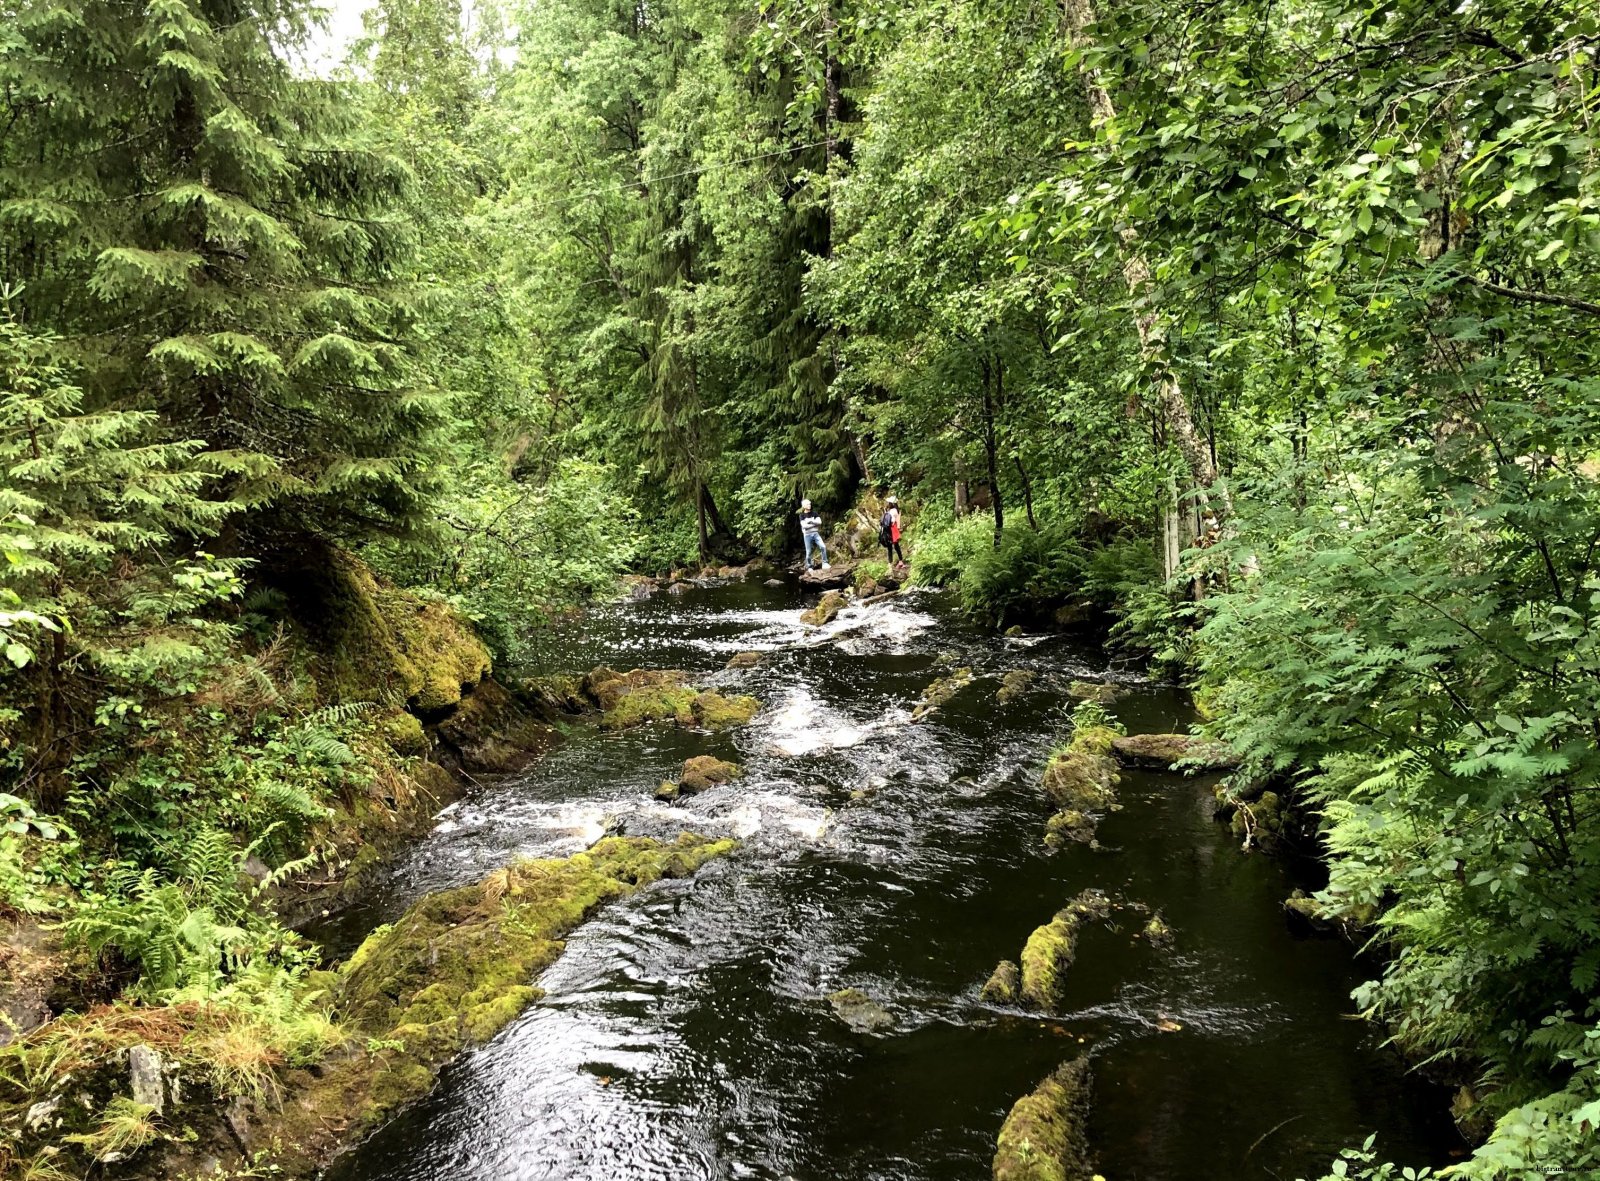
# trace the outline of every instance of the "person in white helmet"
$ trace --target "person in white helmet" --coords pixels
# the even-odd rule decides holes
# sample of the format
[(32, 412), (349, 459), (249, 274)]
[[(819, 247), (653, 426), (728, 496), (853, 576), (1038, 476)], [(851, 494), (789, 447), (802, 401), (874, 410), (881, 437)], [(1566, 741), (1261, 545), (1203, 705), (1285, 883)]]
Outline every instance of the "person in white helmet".
[(820, 515), (815, 512), (809, 499), (803, 499), (801, 505), (800, 520), (805, 548), (805, 566), (810, 569), (813, 548), (819, 552), (821, 569), (826, 570), (831, 569), (825, 544), (821, 535), (822, 521)]
[(885, 546), (892, 570), (905, 565), (905, 559), (900, 547), (901, 529), (901, 517), (897, 496), (890, 495), (885, 502), (885, 508), (880, 520), (879, 543)]

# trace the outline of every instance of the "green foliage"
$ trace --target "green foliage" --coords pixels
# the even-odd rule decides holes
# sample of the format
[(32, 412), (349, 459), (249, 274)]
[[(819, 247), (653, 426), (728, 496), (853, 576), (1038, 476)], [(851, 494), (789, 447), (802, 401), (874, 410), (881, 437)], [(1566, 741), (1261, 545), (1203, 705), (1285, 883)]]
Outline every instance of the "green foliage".
[(956, 582), (970, 563), (993, 546), (993, 519), (988, 514), (976, 513), (961, 517), (941, 518), (926, 511), (919, 521), (919, 528), (913, 553), (912, 580), (918, 584), (940, 586)]
[(8, 134), (0, 148), (0, 207), (10, 242), (0, 280), (28, 284), (18, 298), (31, 327), (55, 334), (53, 353), (81, 371), (92, 409), (144, 416), (106, 420), (123, 437), (134, 423), (151, 427), (149, 443), (172, 446), (203, 439), (217, 487), (275, 528), (338, 527), (358, 535), (407, 527), (419, 515), (430, 478), (427, 451), (440, 406), (426, 376), (414, 368), (408, 342), (416, 327), (416, 299), (404, 273), (415, 230), (402, 213), (412, 182), (402, 163), (375, 149), (341, 86), (295, 74), (284, 51), (301, 43), (311, 14), (298, 0), (253, 0), (225, 6), (182, 0), (133, 7), (96, 0), (80, 5), (24, 0), (11, 6), (0, 52), (0, 79), (9, 98)]

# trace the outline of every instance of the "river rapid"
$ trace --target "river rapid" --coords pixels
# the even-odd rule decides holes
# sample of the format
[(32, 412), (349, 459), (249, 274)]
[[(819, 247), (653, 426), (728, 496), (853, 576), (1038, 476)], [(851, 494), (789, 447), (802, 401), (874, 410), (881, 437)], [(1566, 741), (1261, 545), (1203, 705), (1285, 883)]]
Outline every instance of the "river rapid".
[[(550, 669), (672, 667), (766, 703), (751, 726), (717, 737), (661, 726), (608, 735), (583, 729), (526, 773), (482, 788), (440, 815), (435, 831), (375, 884), (365, 903), (319, 933), (338, 952), (427, 892), (474, 881), (514, 858), (574, 853), (607, 832), (671, 836), (684, 829), (742, 837), (742, 848), (689, 880), (662, 883), (585, 923), (538, 982), (546, 995), (492, 1041), (448, 1066), (433, 1094), (336, 1163), (336, 1181), (750, 1179), (813, 1181), (982, 1181), (1008, 1108), (1065, 1059), (1091, 1054), (1096, 1082), (1090, 1137), (1110, 1181), (1227, 1181), (1321, 1176), (1337, 1151), (1377, 1132), (1379, 1150), (1405, 1163), (1440, 1163), (1455, 1142), (1440, 1092), (1415, 1080), (1351, 1012), (1350, 989), (1369, 971), (1341, 941), (1294, 936), (1280, 906), (1297, 882), (1289, 866), (1241, 851), (1211, 816), (1210, 779), (1127, 771), (1099, 842), (1050, 854), (1040, 841), (1051, 809), (1036, 783), (1049, 748), (1064, 735), (1072, 679), (1116, 679), (1131, 691), (1113, 709), (1131, 732), (1183, 729), (1192, 717), (1184, 695), (1114, 671), (1093, 645), (1060, 635), (999, 636), (963, 623), (938, 592), (915, 592), (847, 611), (820, 632), (798, 622), (810, 600), (794, 588), (744, 582), (598, 609), (551, 641)], [(1031, 931), (1087, 886), (1158, 909), (1176, 933), (1171, 949), (1151, 948), (1132, 912), (1084, 935), (1059, 1016), (985, 1005), (978, 990), (1001, 958), (1015, 959)], [(656, 803), (652, 790), (701, 752), (744, 763), (745, 778), (679, 803)], [(863, 989), (891, 1014), (892, 1027), (864, 1034), (841, 1022), (826, 997), (845, 986)], [(910, 713), (926, 684), (960, 665), (977, 679), (934, 716), (913, 722)], [(1002, 673), (1034, 670), (1032, 690), (1002, 706), (995, 698)], [(725, 671), (729, 656), (750, 649), (767, 654), (759, 667)]]

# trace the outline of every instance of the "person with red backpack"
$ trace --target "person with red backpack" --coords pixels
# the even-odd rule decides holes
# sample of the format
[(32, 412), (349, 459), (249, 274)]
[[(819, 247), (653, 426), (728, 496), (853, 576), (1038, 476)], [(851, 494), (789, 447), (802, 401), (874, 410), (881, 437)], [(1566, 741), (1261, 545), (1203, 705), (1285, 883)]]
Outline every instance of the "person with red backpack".
[(880, 520), (879, 542), (886, 548), (891, 567), (905, 564), (905, 559), (900, 546), (901, 531), (900, 514), (897, 497), (891, 495), (887, 498), (885, 510)]

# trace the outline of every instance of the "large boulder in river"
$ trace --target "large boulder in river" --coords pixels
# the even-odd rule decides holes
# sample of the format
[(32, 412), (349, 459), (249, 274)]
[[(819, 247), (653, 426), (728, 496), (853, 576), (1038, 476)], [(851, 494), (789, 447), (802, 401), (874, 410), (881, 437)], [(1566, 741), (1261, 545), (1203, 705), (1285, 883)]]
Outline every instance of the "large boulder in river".
[(681, 792), (697, 793), (731, 782), (743, 772), (738, 764), (718, 759), (712, 756), (703, 755), (687, 758), (679, 784)]
[(1102, 892), (1087, 889), (1077, 896), (1048, 923), (1036, 929), (1028, 939), (1021, 956), (1019, 997), (1025, 1004), (1048, 1011), (1058, 1003), (1065, 984), (1065, 975), (1075, 958), (1079, 931), (1084, 921), (1108, 917), (1112, 904)]
[(815, 607), (802, 613), (801, 622), (813, 626), (822, 626), (832, 621), (847, 603), (845, 595), (840, 590), (828, 590), (821, 598)]
[(1083, 680), (1074, 680), (1068, 687), (1068, 695), (1077, 701), (1088, 701), (1108, 706), (1114, 703), (1122, 694), (1117, 686), (1105, 683)]
[(829, 569), (802, 569), (799, 579), (802, 586), (809, 589), (840, 589), (853, 584), (857, 564), (853, 562), (834, 563)]
[(1033, 1091), (1015, 1104), (1001, 1128), (991, 1172), (994, 1181), (1092, 1181), (1093, 1176), (1087, 1134), (1092, 1078), (1087, 1058), (1079, 1058), (1058, 1068)]
[(1131, 766), (1166, 770), (1181, 761), (1191, 768), (1206, 771), (1233, 769), (1241, 761), (1224, 745), (1198, 737), (1174, 733), (1119, 736), (1112, 742), (1112, 749), (1120, 760)]
[(831, 994), (828, 999), (836, 1015), (845, 1023), (858, 1032), (867, 1033), (879, 1032), (893, 1025), (893, 1018), (884, 1007), (859, 988), (846, 988)]
[(686, 683), (686, 674), (676, 670), (633, 670), (623, 674), (600, 665), (583, 678), (581, 691), (602, 713), (600, 724), (602, 729), (618, 729), (651, 721), (671, 720), (682, 726), (716, 730), (746, 724), (760, 708), (759, 700), (748, 696), (726, 697), (714, 691), (700, 691)]
[(997, 693), (997, 700), (1002, 703), (1006, 703), (1025, 693), (1030, 687), (1035, 678), (1034, 671), (1023, 669), (1013, 669), (1004, 674), (1001, 686)]

